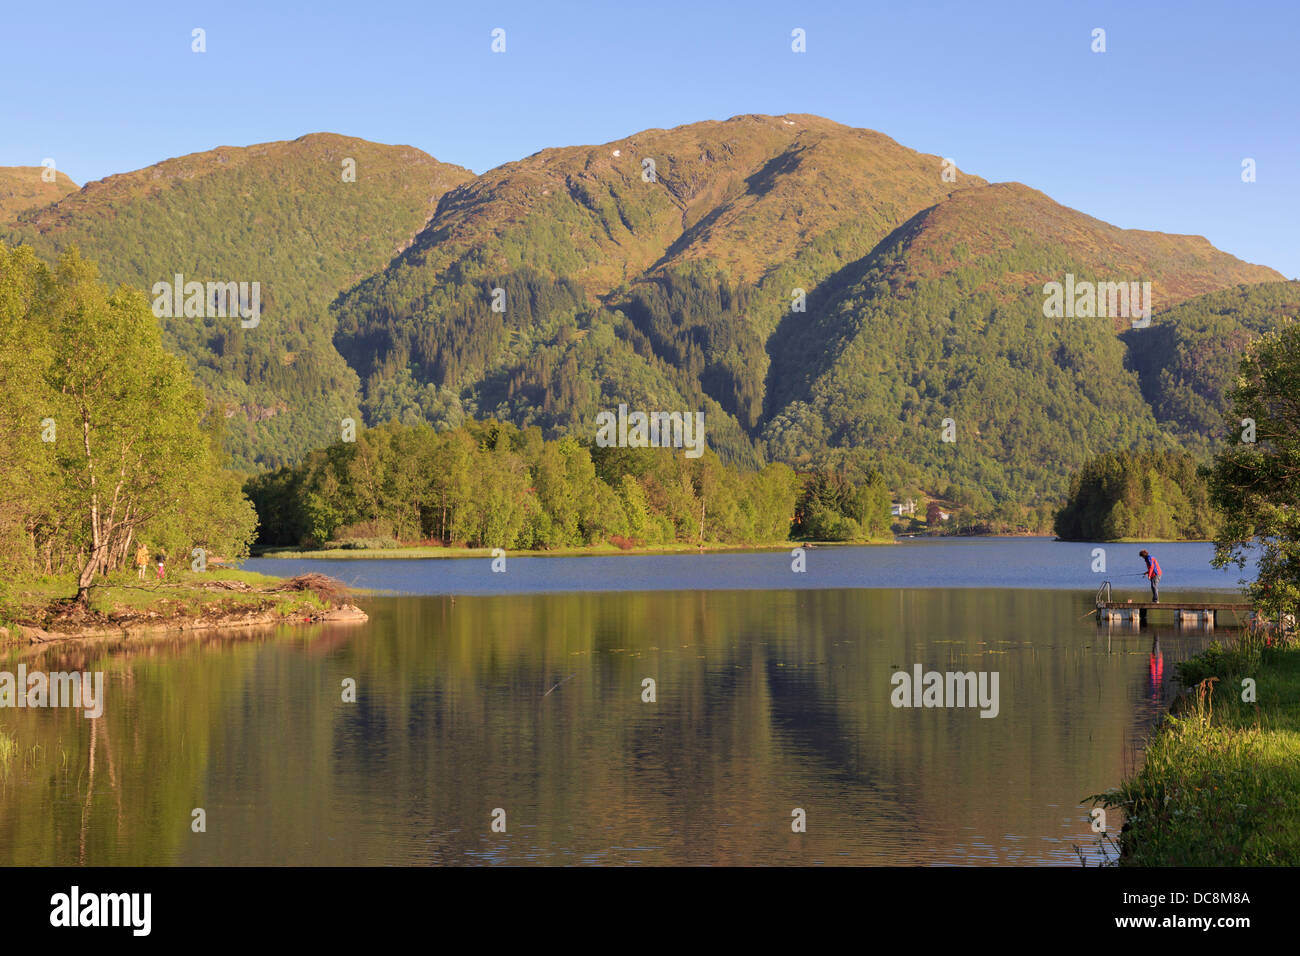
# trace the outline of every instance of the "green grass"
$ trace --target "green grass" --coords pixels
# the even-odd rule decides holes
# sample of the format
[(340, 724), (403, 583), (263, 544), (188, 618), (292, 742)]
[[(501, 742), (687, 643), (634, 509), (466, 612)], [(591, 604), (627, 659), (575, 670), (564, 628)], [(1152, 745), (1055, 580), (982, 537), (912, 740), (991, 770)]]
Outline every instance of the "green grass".
[(57, 750), (56, 766), (60, 766), (66, 771), (69, 760), (68, 750), (61, 739), (57, 740), (50, 749), (40, 744), (20, 744), (13, 735), (0, 728), (0, 781), (7, 783), (16, 775), (20, 779), (48, 762)]
[[(270, 609), (284, 618), (303, 611), (327, 609), (329, 603), (311, 591), (287, 591), (283, 592), (210, 590), (202, 585), (217, 580), (239, 581), (257, 589), (277, 583), (281, 578), (230, 568), (212, 568), (202, 573), (172, 569), (162, 581), (152, 576), (140, 582), (132, 571), (118, 572), (91, 590), (90, 610), (101, 615), (131, 618), (126, 623), (130, 626), (148, 625), (153, 619), (138, 618), (142, 612), (156, 611), (158, 624), (208, 615), (216, 609), (232, 614), (261, 609)], [(13, 582), (8, 593), (8, 602), (0, 611), (0, 620), (38, 622), (46, 609), (56, 602), (72, 597), (76, 593), (75, 579), (70, 575)]]
[[(172, 568), (161, 582), (152, 572), (141, 581), (133, 571), (121, 571), (97, 582), (91, 591), (91, 606), (108, 603), (133, 607), (146, 607), (163, 597), (179, 597), (189, 594), (207, 594), (200, 585), (205, 580), (236, 580), (257, 587), (275, 584), (280, 578), (232, 568), (213, 568), (201, 574)], [(47, 604), (56, 600), (71, 598), (76, 594), (75, 575), (66, 575), (24, 579), (12, 585), (11, 592), (21, 604)]]
[(17, 744), (13, 736), (0, 729), (0, 767), (7, 773), (9, 767), (17, 751)]
[[(1229, 649), (1213, 644), (1208, 651), (1178, 666), (1180, 678), (1191, 689), (1150, 741), (1142, 768), (1119, 787), (1094, 799), (1105, 806), (1122, 809), (1128, 822), (1120, 837), (1121, 865), (1141, 866), (1300, 865), (1300, 646), (1248, 631)], [(1256, 702), (1243, 702), (1243, 679), (1256, 681)]]

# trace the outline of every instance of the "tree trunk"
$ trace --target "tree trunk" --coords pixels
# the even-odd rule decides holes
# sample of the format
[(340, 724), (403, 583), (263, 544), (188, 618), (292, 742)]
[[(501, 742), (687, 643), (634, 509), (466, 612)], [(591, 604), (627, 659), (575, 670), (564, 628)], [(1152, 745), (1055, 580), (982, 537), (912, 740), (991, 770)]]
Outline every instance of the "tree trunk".
[(90, 520), (92, 535), (92, 545), (89, 557), (79, 574), (76, 604), (84, 609), (88, 604), (88, 591), (103, 556), (103, 541), (101, 533), (97, 483), (94, 468), (94, 460), (91, 452), (89, 434), (90, 422), (83, 413), (82, 419), (83, 433), (83, 445), (89, 474), (90, 496)]
[(134, 530), (133, 525), (129, 525), (120, 553), (119, 566), (124, 567), (129, 567), (130, 549), (134, 534)]
[(78, 591), (76, 597), (76, 604), (83, 608), (88, 607), (89, 589), (93, 583), (98, 566), (102, 558), (100, 546), (96, 546), (92, 550), (90, 555), (78, 577)]

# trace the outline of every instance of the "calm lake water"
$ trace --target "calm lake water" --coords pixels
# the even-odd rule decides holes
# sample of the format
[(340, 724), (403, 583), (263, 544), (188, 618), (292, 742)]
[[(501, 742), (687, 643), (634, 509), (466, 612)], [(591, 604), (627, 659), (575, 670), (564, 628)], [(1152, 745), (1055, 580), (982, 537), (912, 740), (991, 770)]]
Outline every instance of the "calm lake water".
[[(1106, 545), (1110, 574), (1091, 573), (1091, 547), (1030, 539), (972, 539), (808, 550), (806, 573), (792, 573), (789, 553), (508, 560), (506, 573), (492, 573), (488, 560), (250, 561), (247, 566), (279, 575), (317, 569), (364, 587), (403, 594), (361, 599), (370, 622), (124, 641), (5, 655), (0, 669), (104, 671), (106, 704), (99, 720), (61, 709), (0, 709), (0, 725), (18, 751), (0, 771), (0, 864), (435, 864), (439, 863), (850, 864), (1071, 864), (1099, 857), (1084, 798), (1115, 785), (1139, 761), (1141, 741), (1173, 694), (1173, 665), (1212, 639), (1202, 630), (1100, 628), (1088, 616), (1099, 580), (1130, 581), (1123, 596), (1141, 597), (1137, 545)], [(898, 708), (891, 705), (891, 674), (923, 670), (998, 672), (998, 714), (986, 719), (973, 708)], [(1209, 570), (1207, 545), (1153, 545), (1165, 569), (1164, 594), (1232, 587), (1238, 575)], [(206, 813), (206, 833), (191, 830), (194, 808)], [(806, 833), (790, 829), (795, 809), (806, 813)], [(356, 681), (356, 703), (341, 700), (347, 679)], [(506, 833), (492, 831), (497, 809), (504, 810)], [(643, 701), (645, 679), (655, 681), (655, 701)]]
[[(1137, 593), (1145, 592), (1139, 551), (1146, 546), (1161, 562), (1165, 589), (1204, 590), (1236, 588), (1241, 571), (1211, 569), (1212, 545), (1204, 543), (1102, 545), (1056, 542), (1049, 538), (968, 538), (960, 539), (909, 539), (896, 544), (865, 547), (821, 546), (805, 550), (805, 572), (793, 572), (791, 552), (734, 552), (720, 558), (717, 554), (631, 555), (532, 558), (507, 556), (504, 573), (492, 573), (492, 558), (443, 559), (248, 560), (244, 568), (278, 576), (318, 570), (358, 587), (431, 595), (455, 595), (576, 591), (876, 588), (997, 588), (1095, 590), (1104, 579)], [(1106, 573), (1092, 572), (1096, 547), (1104, 550)]]

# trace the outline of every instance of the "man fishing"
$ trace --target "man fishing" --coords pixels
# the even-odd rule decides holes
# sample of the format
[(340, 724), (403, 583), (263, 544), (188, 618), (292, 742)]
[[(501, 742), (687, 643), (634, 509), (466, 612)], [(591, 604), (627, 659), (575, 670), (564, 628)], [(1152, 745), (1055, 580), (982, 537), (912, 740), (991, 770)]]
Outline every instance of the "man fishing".
[(1158, 561), (1144, 549), (1138, 553), (1145, 560), (1147, 568), (1145, 575), (1149, 581), (1151, 589), (1153, 603), (1159, 603), (1159, 594), (1158, 587), (1161, 574), (1161, 569)]

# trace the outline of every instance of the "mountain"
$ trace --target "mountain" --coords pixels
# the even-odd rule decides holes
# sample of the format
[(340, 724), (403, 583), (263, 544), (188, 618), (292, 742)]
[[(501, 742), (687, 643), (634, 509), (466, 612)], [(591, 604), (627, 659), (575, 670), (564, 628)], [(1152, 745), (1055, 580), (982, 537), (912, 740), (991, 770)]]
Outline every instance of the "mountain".
[[(1003, 500), (1024, 500), (1064, 493), (1069, 472), (1096, 454), (1113, 449), (1170, 444), (1127, 362), (1127, 345), (1161, 333), (1169, 310), (1188, 297), (1244, 282), (1264, 282), (1281, 278), (1274, 270), (1242, 263), (1200, 238), (1120, 229), (1065, 207), (1023, 185), (1008, 182), (965, 190), (913, 218), (868, 255), (819, 286), (806, 315), (789, 315), (773, 338), (770, 413), (762, 433), (774, 457), (799, 463), (829, 449), (869, 449), (896, 485), (910, 484), (986, 509)], [(1134, 318), (1045, 316), (1045, 284), (1065, 281), (1068, 274), (1089, 282), (1151, 282), (1152, 326), (1133, 329)], [(943, 441), (947, 418), (954, 428)]]
[[(711, 415), (714, 446), (735, 458), (760, 458), (753, 436), (768, 359), (763, 347), (796, 288), (811, 288), (846, 263), (866, 254), (894, 228), (955, 190), (984, 182), (962, 174), (959, 186), (944, 181), (942, 159), (905, 148), (877, 132), (851, 129), (816, 116), (746, 116), (642, 133), (596, 146), (549, 149), (490, 171), (446, 196), (433, 219), (401, 257), (339, 300), (337, 345), (364, 382), (370, 418), (419, 417), (455, 424), (464, 413), (504, 417), (553, 429), (587, 428), (598, 411), (624, 401), (660, 408), (703, 408)], [(654, 310), (678, 294), (692, 300), (698, 293), (714, 307), (673, 332), (661, 328)], [(504, 311), (493, 311), (493, 289), (504, 290)], [(742, 314), (733, 307), (736, 293), (747, 298)]]
[(1286, 281), (1237, 286), (1191, 299), (1160, 314), (1160, 321), (1150, 329), (1129, 331), (1123, 336), (1129, 348), (1129, 363), (1138, 375), (1141, 390), (1157, 421), (1187, 447), (1202, 451), (1211, 447), (1216, 439), (1239, 440), (1238, 423), (1229, 429), (1224, 424), (1229, 405), (1224, 394), (1237, 380), (1239, 355), (1249, 342), (1300, 315), (1300, 281)]
[[(456, 425), (467, 413), (591, 436), (598, 412), (626, 403), (632, 408), (705, 410), (711, 447), (730, 460), (882, 467), (896, 488), (914, 488), (982, 506), (1060, 496), (1071, 469), (1108, 448), (1176, 445), (1178, 432), (1154, 414), (1127, 352), (1140, 334), (1128, 317), (1048, 318), (1044, 312), (1046, 282), (1148, 282), (1155, 329), (1168, 309), (1204, 293), (1282, 277), (1219, 251), (1203, 238), (1116, 228), (1015, 182), (995, 184), (958, 171), (945, 178), (942, 158), (914, 152), (882, 135), (805, 115), (749, 116), (642, 133), (598, 146), (552, 148), (486, 173), (446, 195), (432, 221), (400, 257), (336, 301), (338, 348), (362, 378), (367, 417)], [(941, 441), (945, 418), (956, 426), (956, 442)]]
[[(75, 243), (112, 278), (148, 290), (179, 272), (200, 281), (260, 281), (262, 318), (252, 329), (231, 318), (162, 318), (167, 345), (187, 358), (228, 423), (226, 441), (244, 467), (274, 466), (338, 439), (341, 417), (458, 427), (467, 417), (500, 419), (591, 439), (600, 413), (618, 409), (705, 412), (708, 446), (732, 463), (881, 470), (899, 493), (926, 492), (977, 509), (1059, 501), (1071, 471), (1096, 454), (1118, 449), (1203, 450), (1220, 429), (1221, 391), (1244, 342), (1298, 311), (1293, 288), (1276, 271), (1237, 260), (1200, 237), (1116, 228), (1018, 183), (991, 183), (874, 132), (803, 114), (750, 116), (640, 132), (605, 144), (551, 148), (476, 176), (414, 150), (324, 134), (240, 149), (222, 147), (98, 182), (19, 216), (1, 235), (50, 256)], [(1054, 310), (1045, 290), (1077, 282), (1149, 289), (1150, 326), (1095, 309)], [(356, 182), (339, 175), (347, 158), (356, 160)]]
[(31, 167), (0, 167), (0, 226), (11, 224), (17, 215), (27, 209), (48, 204), (77, 189), (75, 182), (63, 172), (55, 170), (53, 182), (47, 181), (44, 177), (50, 172), (45, 166)]
[(10, 243), (23, 242), (48, 259), (73, 244), (98, 264), (105, 279), (147, 290), (180, 274), (187, 281), (259, 283), (261, 317), (247, 327), (235, 317), (169, 317), (162, 320), (166, 345), (189, 360), (209, 398), (226, 418), (226, 439), (237, 464), (248, 468), (281, 464), (338, 438), (341, 418), (358, 415), (358, 379), (332, 346), (333, 320), (327, 306), (336, 295), (391, 261), (430, 219), (443, 192), (472, 178), (470, 171), (440, 162), (410, 146), (389, 146), (321, 132), (294, 140), (196, 153), (92, 183), (49, 204), (22, 213), (3, 235)]

